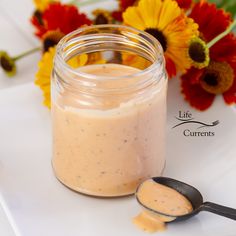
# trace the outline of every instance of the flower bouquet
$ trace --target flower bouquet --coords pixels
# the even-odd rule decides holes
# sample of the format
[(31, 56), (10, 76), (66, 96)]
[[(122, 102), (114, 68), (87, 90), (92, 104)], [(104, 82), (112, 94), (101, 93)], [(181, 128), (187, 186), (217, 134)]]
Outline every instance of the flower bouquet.
[[(73, 1), (67, 4), (62, 3), (56, 0), (33, 0), (36, 8), (31, 17), (30, 21), (35, 29), (35, 35), (38, 37), (40, 46), (18, 56), (12, 57), (5, 51), (0, 51), (0, 63), (3, 70), (10, 76), (16, 75), (16, 61), (28, 55), (37, 51), (42, 51), (42, 57), (39, 63), (35, 83), (42, 89), (44, 97), (44, 105), (50, 108), (50, 77), (53, 65), (53, 60), (55, 53), (55, 47), (62, 37), (80, 27), (93, 24), (124, 24), (145, 31), (155, 37), (160, 43), (163, 49), (166, 63), (166, 70), (170, 78), (181, 79), (181, 92), (187, 102), (193, 107), (202, 111), (207, 110), (213, 103), (216, 96), (222, 95), (226, 104), (236, 104), (236, 37), (233, 32), (236, 22), (234, 15), (236, 12), (236, 2), (232, 0), (210, 1), (202, 0), (198, 1), (190, 0), (118, 0), (118, 8), (114, 11), (110, 11), (102, 9), (97, 9), (92, 12), (93, 18), (81, 12), (81, 7), (98, 1)], [(80, 57), (76, 64), (85, 65), (90, 61), (99, 61), (99, 57), (94, 56), (93, 58), (84, 57)], [(143, 62), (134, 57), (129, 59), (132, 66), (143, 69)], [(122, 57), (121, 60), (127, 60), (127, 58)]]

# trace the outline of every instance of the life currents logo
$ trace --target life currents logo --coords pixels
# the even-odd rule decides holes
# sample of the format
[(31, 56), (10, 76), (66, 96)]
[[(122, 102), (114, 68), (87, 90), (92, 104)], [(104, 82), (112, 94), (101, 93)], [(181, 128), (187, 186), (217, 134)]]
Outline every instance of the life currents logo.
[(207, 123), (200, 120), (197, 120), (195, 119), (190, 111), (179, 111), (178, 116), (174, 117), (176, 118), (176, 124), (171, 128), (174, 129), (175, 129), (179, 127), (184, 127), (183, 134), (186, 137), (211, 137), (215, 136), (215, 132), (213, 127), (214, 127), (220, 124), (219, 120), (217, 120)]

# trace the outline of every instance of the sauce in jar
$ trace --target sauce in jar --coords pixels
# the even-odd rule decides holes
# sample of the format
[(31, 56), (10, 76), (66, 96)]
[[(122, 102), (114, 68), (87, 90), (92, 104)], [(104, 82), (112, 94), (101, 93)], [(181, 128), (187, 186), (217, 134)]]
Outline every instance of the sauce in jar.
[[(62, 102), (73, 103), (69, 93), (63, 95), (63, 99), (59, 99), (52, 104), (53, 116), (54, 144), (53, 165), (56, 175), (62, 183), (75, 190), (86, 194), (100, 196), (108, 196), (127, 195), (135, 192), (137, 186), (145, 179), (152, 176), (161, 174), (165, 163), (165, 131), (166, 109), (166, 94), (167, 80), (162, 80), (158, 85), (161, 89), (156, 89), (142, 97), (132, 100), (122, 103), (118, 103), (116, 97), (104, 102), (104, 106), (99, 109), (93, 109), (73, 108), (65, 106)], [(104, 65), (93, 65), (80, 68), (81, 71), (91, 74), (102, 76), (119, 76), (137, 73), (138, 69), (122, 65), (108, 64)], [(110, 86), (107, 82), (105, 86)]]
[(146, 178), (161, 175), (165, 163), (166, 109), (167, 80), (163, 50), (157, 40), (147, 33), (122, 25), (100, 25), (80, 28), (66, 36), (58, 43), (52, 76), (52, 94), (53, 148), (53, 157), (52, 162), (55, 175), (64, 185), (78, 192), (94, 196), (109, 197), (121, 196), (133, 194), (140, 183)]

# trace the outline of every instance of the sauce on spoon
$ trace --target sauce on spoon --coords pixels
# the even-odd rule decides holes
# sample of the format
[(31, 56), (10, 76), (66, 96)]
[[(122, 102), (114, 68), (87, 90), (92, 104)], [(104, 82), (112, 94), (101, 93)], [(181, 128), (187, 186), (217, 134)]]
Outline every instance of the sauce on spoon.
[(193, 209), (192, 205), (188, 199), (177, 191), (171, 188), (164, 185), (157, 183), (151, 179), (142, 183), (137, 190), (136, 197), (140, 204), (145, 207), (145, 210), (133, 219), (134, 224), (135, 224), (140, 228), (144, 230), (149, 232), (162, 231), (165, 229), (165, 222), (169, 222), (173, 220), (178, 216), (183, 215), (190, 213)]

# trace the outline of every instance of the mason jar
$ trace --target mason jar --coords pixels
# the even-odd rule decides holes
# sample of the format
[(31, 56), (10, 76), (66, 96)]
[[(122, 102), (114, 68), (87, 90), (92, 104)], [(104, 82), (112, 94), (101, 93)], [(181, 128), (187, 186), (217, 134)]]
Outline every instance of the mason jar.
[(109, 197), (121, 196), (133, 194), (140, 183), (147, 178), (161, 175), (165, 164), (166, 122), (166, 109), (167, 79), (162, 48), (157, 40), (147, 33), (126, 26), (116, 25), (100, 25), (81, 28), (65, 36), (58, 44), (54, 61), (54, 67), (52, 75), (52, 103), (53, 143), (53, 156), (52, 163), (55, 174), (59, 181), (71, 189), (81, 193), (94, 196)]

